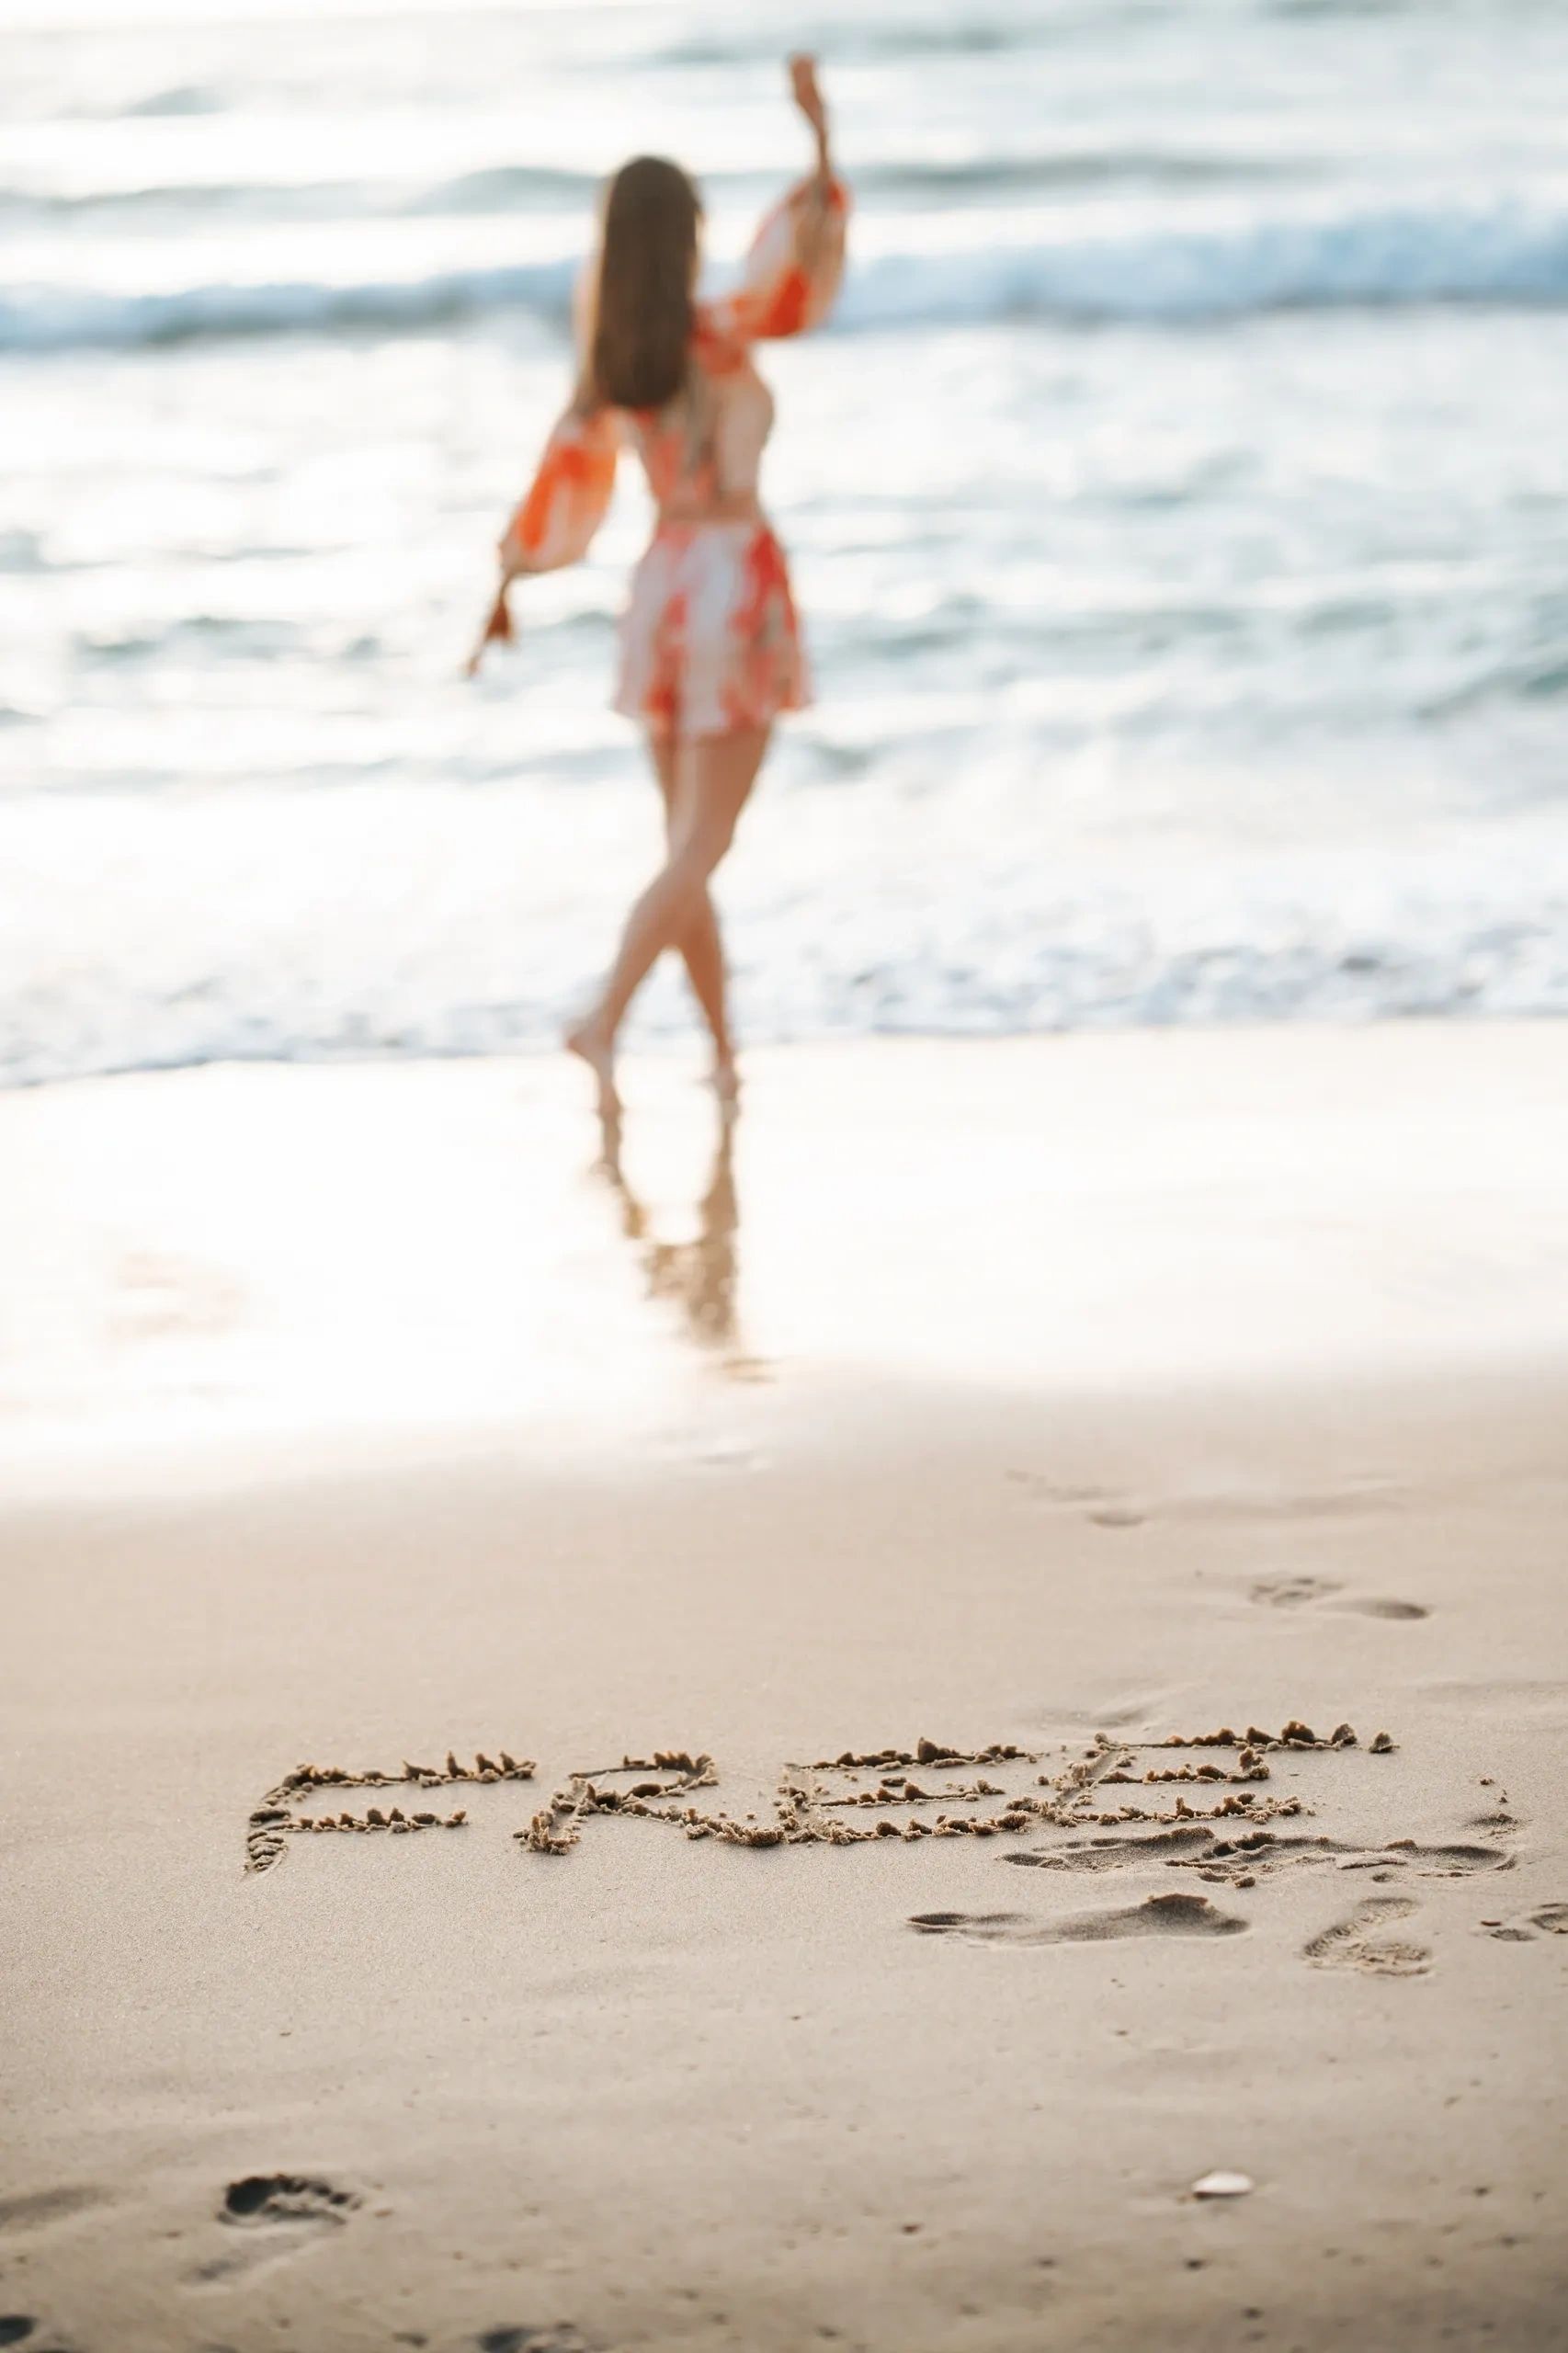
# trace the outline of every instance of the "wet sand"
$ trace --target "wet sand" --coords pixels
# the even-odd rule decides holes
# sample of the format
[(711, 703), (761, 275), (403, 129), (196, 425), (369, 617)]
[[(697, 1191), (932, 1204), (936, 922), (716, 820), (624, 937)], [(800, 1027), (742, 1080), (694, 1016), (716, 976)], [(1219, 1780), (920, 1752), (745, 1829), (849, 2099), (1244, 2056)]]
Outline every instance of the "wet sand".
[[(977, 2353), (1039, 2347), (1562, 2346), (1568, 1699), (1562, 1541), (1568, 1474), (1568, 1106), (1560, 1029), (1474, 1027), (823, 1049), (760, 1056), (727, 1165), (683, 1071), (635, 1066), (623, 1186), (589, 1175), (578, 1073), (544, 1066), (208, 1070), (0, 1098), (0, 1552), (6, 1597), (6, 2137), (0, 2154), (0, 2342), (94, 2353), (392, 2347)], [(1247, 2179), (1239, 2196), (1193, 2196), (1216, 2168)]]

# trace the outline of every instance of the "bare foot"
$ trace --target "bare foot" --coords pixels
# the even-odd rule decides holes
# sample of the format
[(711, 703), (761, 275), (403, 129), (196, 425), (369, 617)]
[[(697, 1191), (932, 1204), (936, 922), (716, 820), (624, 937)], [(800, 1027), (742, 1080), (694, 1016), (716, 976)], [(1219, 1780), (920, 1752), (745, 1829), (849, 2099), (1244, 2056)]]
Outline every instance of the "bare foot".
[(597, 1089), (597, 1113), (608, 1131), (618, 1126), (622, 1109), (614, 1077), (614, 1048), (612, 1039), (590, 1018), (567, 1030), (564, 1040), (567, 1050), (584, 1061), (594, 1073)]
[(720, 1108), (727, 1115), (738, 1110), (741, 1090), (740, 1073), (732, 1053), (715, 1059), (711, 1081)]

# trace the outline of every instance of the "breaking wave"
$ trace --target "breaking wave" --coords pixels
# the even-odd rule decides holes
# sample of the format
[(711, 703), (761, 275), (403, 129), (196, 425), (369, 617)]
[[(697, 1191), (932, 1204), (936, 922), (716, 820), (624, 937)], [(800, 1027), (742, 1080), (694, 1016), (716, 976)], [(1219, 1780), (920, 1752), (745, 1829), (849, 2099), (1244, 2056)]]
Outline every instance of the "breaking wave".
[[(1390, 307), (1438, 303), (1555, 306), (1568, 301), (1568, 208), (1502, 204), (1366, 210), (1142, 232), (1066, 231), (1049, 239), (949, 251), (875, 252), (854, 267), (835, 319), (838, 331), (1018, 319), (1178, 322), (1297, 308)], [(560, 322), (567, 315), (574, 257), (449, 270), (404, 279), (216, 283), (128, 293), (35, 285), (0, 292), (0, 348), (41, 350), (150, 347), (208, 337), (369, 330), (394, 334), (515, 309)]]

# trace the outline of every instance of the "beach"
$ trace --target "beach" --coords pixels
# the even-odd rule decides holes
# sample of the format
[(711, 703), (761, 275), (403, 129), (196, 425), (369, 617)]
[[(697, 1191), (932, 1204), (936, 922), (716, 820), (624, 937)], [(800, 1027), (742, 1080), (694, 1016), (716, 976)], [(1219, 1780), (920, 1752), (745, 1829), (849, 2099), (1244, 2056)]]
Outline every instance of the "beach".
[(0, 1533), (7, 1620), (5, 2143), (0, 2153), (0, 2338), (50, 2353), (435, 2347), (971, 2353), (1061, 2347), (1562, 2346), (1567, 1685), (1560, 1539), (1568, 1479), (1568, 1111), (1552, 1025), (1492, 1022), (801, 1046), (756, 1054), (731, 1155), (684, 1061), (634, 1062), (621, 1181), (595, 1171), (578, 1072), (540, 1061), (206, 1067), (0, 1095)]
[[(1568, 802), (1564, 796), (1568, 12), (1528, 0), (841, 0), (815, 13), (766, 0), (0, 0), (0, 345), (10, 397), (0, 492), (0, 2353), (1568, 2353), (1567, 2041)], [(677, 495), (631, 459), (584, 560), (515, 584), (516, 640), (466, 675), (504, 532), (584, 367), (606, 176), (654, 153), (694, 176), (703, 249), (647, 267), (648, 319), (733, 291), (758, 224), (813, 160), (784, 61), (813, 51), (853, 216), (832, 314), (756, 350), (777, 415), (760, 493), (799, 599), (814, 693), (779, 734), (715, 886), (745, 1096), (721, 1120), (676, 957), (652, 972), (624, 1030), (625, 1135), (601, 1151), (584, 1071), (558, 1050), (665, 847), (644, 745), (608, 702), (631, 572)], [(687, 457), (730, 512), (743, 442), (701, 399)]]

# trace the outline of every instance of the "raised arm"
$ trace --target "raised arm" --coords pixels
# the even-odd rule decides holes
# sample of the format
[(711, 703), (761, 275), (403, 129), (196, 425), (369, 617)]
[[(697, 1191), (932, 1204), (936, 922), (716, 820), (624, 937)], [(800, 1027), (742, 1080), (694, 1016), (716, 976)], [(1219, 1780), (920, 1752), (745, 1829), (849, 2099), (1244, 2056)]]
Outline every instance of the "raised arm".
[(789, 62), (792, 97), (813, 133), (817, 164), (764, 219), (744, 265), (739, 287), (711, 308), (717, 329), (746, 340), (790, 336), (813, 328), (829, 313), (843, 274), (849, 197), (833, 166), (827, 111), (812, 57), (797, 55)]

